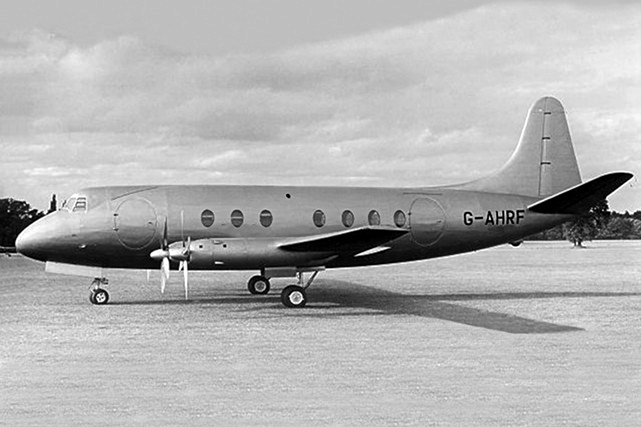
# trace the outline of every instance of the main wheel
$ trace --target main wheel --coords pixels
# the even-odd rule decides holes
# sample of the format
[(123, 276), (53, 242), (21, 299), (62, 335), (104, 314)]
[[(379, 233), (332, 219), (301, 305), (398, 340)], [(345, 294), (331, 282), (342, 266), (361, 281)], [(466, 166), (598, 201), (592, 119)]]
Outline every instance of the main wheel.
[(103, 289), (99, 289), (92, 291), (90, 295), (90, 302), (96, 305), (103, 305), (107, 303), (109, 299), (109, 295), (107, 291)]
[(292, 308), (301, 308), (305, 306), (307, 301), (307, 297), (305, 289), (297, 285), (291, 285), (284, 288), (281, 293), (281, 300), (283, 304), (287, 307)]
[(250, 278), (247, 285), (250, 293), (256, 295), (264, 295), (268, 293), (270, 289), (270, 283), (268, 279), (263, 276), (258, 275)]

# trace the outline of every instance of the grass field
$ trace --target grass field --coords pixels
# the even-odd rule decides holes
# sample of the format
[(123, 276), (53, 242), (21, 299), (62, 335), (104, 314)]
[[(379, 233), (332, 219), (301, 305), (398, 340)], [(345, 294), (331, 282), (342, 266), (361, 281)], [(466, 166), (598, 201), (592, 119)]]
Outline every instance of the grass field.
[(192, 273), (189, 302), (183, 301), (181, 276), (174, 273), (164, 296), (160, 294), (157, 273), (147, 285), (145, 271), (114, 271), (109, 274), (111, 301), (108, 306), (92, 306), (88, 300), (88, 279), (44, 274), (43, 265), (18, 256), (0, 256), (0, 426), (101, 425), (164, 426), (324, 425), (641, 426), (641, 242), (592, 242), (587, 250), (574, 249), (566, 242), (547, 243), (527, 242), (518, 248), (505, 246), (472, 254), (401, 265), (323, 272), (309, 291), (310, 304), (302, 311), (282, 308), (278, 292), (288, 281), (276, 281), (270, 296), (249, 296), (244, 285), (251, 273)]

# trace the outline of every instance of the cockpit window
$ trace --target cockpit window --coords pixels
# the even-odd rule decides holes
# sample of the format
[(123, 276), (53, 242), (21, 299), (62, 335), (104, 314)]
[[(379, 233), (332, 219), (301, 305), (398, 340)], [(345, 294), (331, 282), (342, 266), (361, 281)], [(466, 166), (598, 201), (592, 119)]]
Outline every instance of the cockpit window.
[(73, 208), (73, 212), (86, 212), (87, 208), (87, 201), (86, 197), (85, 197), (80, 196), (77, 200), (74, 207)]
[(74, 206), (76, 202), (77, 197), (75, 196), (73, 196), (64, 202), (62, 208), (68, 210), (68, 211), (72, 211)]
[(72, 195), (68, 200), (64, 202), (61, 209), (65, 209), (70, 212), (86, 212), (88, 207), (87, 198), (86, 196)]

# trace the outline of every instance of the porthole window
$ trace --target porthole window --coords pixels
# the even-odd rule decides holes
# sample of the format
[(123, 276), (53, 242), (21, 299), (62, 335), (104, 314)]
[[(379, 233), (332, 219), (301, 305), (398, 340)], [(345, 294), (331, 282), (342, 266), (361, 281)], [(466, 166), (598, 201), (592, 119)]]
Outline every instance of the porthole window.
[(368, 215), (368, 221), (369, 225), (380, 225), (380, 214), (375, 210), (371, 210)]
[(324, 212), (320, 210), (316, 210), (313, 215), (313, 221), (316, 227), (321, 227), (325, 225), (326, 219)]
[(394, 217), (394, 222), (396, 226), (400, 228), (404, 226), (406, 222), (406, 217), (405, 213), (401, 210), (399, 210), (395, 212)]
[(231, 214), (231, 222), (233, 226), (237, 228), (241, 226), (243, 224), (244, 218), (243, 213), (239, 210), (234, 210)]
[(260, 213), (260, 217), (259, 217), (261, 225), (265, 227), (268, 227), (272, 225), (273, 219), (272, 213), (268, 210), (262, 210)]
[(354, 214), (349, 210), (345, 210), (342, 214), (342, 222), (345, 227), (351, 227), (354, 223)]
[(201, 213), (201, 223), (206, 227), (210, 227), (213, 225), (215, 218), (214, 214), (211, 210), (207, 209)]

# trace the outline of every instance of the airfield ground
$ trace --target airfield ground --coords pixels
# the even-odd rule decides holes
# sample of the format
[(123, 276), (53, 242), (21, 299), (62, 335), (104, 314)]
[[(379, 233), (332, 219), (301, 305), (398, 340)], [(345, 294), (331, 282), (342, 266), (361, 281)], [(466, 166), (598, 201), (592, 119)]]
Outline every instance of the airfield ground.
[(281, 307), (278, 292), (288, 281), (276, 281), (270, 296), (249, 296), (244, 285), (251, 273), (191, 273), (191, 301), (183, 301), (181, 275), (174, 273), (164, 296), (160, 296), (157, 273), (147, 285), (145, 271), (112, 271), (109, 288), (112, 302), (106, 306), (92, 306), (88, 300), (88, 279), (45, 275), (43, 265), (18, 256), (0, 256), (0, 426), (98, 426), (117, 425), (140, 426), (351, 425), (536, 426), (641, 426), (641, 242), (592, 242), (587, 250), (572, 249), (567, 242), (545, 243), (527, 242), (518, 248), (505, 246), (472, 254), (401, 265), (324, 272), (309, 291), (309, 308), (294, 310)]

